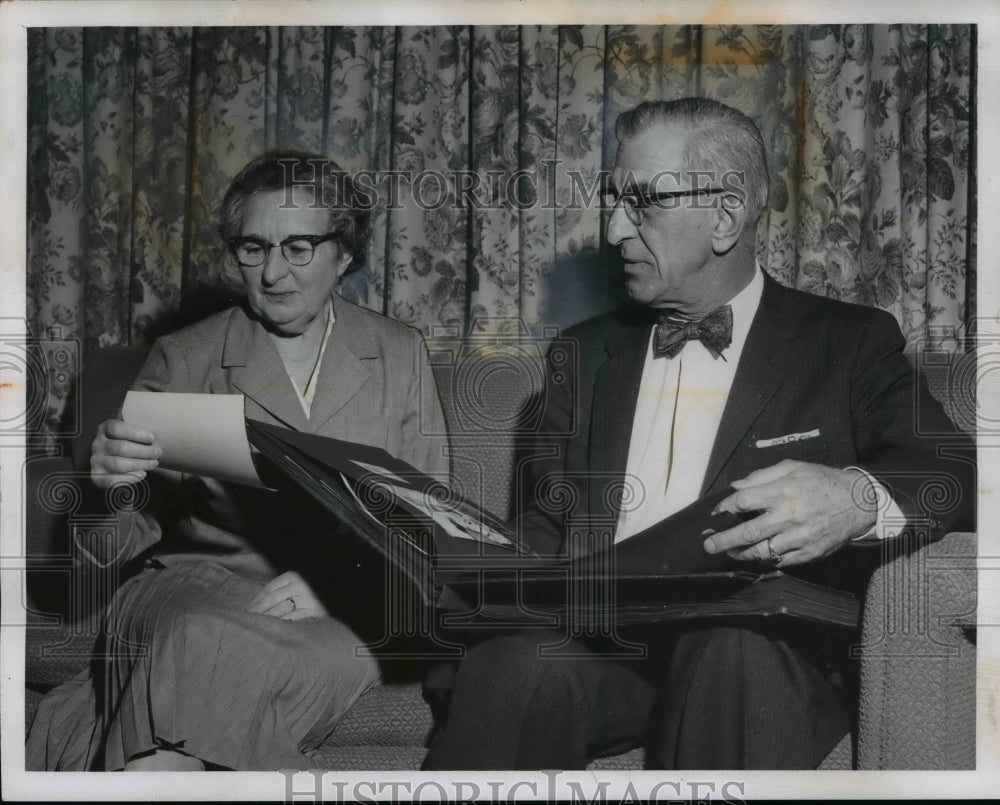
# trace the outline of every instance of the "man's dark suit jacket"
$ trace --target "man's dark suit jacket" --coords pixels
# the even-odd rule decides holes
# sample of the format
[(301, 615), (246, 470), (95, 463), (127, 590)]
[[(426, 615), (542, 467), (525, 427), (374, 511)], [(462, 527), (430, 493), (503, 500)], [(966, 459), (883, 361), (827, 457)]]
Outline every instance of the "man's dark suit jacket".
[[(975, 493), (974, 444), (956, 430), (903, 353), (904, 341), (894, 317), (884, 311), (833, 300), (784, 287), (766, 276), (762, 297), (741, 357), (701, 487), (702, 495), (724, 489), (734, 480), (788, 458), (843, 468), (856, 465), (868, 471), (886, 487), (909, 520), (932, 540), (957, 527), (972, 527)], [(637, 398), (650, 332), (658, 312), (647, 308), (627, 308), (595, 318), (567, 330), (559, 349), (550, 349), (541, 424), (519, 463), (516, 507), (523, 537), (544, 553), (561, 552), (567, 518), (615, 526)], [(759, 448), (755, 442), (819, 429), (819, 437)], [(937, 453), (949, 445), (964, 458), (948, 458)], [(840, 572), (824, 561), (812, 572)], [(938, 436), (916, 434), (917, 409), (922, 430)], [(848, 549), (835, 556), (856, 554)]]

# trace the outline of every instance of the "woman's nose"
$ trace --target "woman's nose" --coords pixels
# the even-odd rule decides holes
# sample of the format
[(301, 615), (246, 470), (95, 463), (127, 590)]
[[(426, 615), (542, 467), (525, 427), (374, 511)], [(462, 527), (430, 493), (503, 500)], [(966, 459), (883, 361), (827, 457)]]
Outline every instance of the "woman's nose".
[(263, 284), (270, 286), (275, 284), (283, 278), (288, 272), (288, 265), (285, 259), (281, 248), (277, 246), (273, 246), (268, 253), (263, 266), (262, 279)]

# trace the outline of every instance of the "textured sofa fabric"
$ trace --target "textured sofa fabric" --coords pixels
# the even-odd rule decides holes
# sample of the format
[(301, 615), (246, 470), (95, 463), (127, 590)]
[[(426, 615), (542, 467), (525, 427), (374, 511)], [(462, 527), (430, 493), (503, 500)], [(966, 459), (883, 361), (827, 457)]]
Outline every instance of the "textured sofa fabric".
[(859, 739), (856, 751), (859, 768), (920, 769), (974, 769), (975, 763), (976, 690), (974, 636), (976, 596), (975, 575), (977, 546), (974, 534), (952, 533), (937, 543), (915, 551), (902, 544), (875, 573), (866, 596), (862, 645), (865, 659), (861, 666)]
[[(899, 543), (872, 579), (865, 606), (861, 652), (861, 710), (857, 735), (845, 738), (820, 767), (826, 769), (974, 768), (975, 674), (974, 637), (976, 540), (973, 534), (950, 534), (937, 544), (917, 550)], [(81, 383), (81, 420), (66, 456), (35, 459), (26, 464), (24, 481), (29, 561), (29, 623), (26, 653), (26, 727), (30, 722), (41, 693), (78, 672), (88, 661), (100, 617), (99, 606), (74, 610), (70, 602), (81, 597), (99, 600), (113, 588), (114, 579), (91, 578), (84, 583), (66, 571), (72, 561), (71, 528), (81, 526), (73, 505), (72, 485), (87, 473), (89, 447), (98, 423), (115, 414), (145, 354), (141, 350), (109, 349), (91, 356)], [(449, 426), (454, 480), (460, 491), (502, 517), (508, 515), (517, 427), (530, 427), (542, 381), (540, 354), (500, 340), (474, 339), (432, 342), (431, 358)], [(432, 725), (431, 711), (421, 697), (418, 664), (397, 675), (402, 681), (379, 685), (363, 695), (313, 757), (318, 769), (418, 769)], [(974, 428), (973, 372), (957, 371), (951, 359), (922, 365), (933, 390), (959, 425)], [(593, 769), (641, 769), (641, 750), (591, 763)], [(967, 368), (968, 355), (957, 361)]]

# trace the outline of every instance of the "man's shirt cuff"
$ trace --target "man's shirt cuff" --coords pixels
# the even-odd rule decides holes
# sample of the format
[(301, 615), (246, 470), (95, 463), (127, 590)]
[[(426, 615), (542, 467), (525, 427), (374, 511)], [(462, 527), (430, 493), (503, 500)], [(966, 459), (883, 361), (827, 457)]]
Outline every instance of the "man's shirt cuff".
[(906, 524), (905, 516), (900, 508), (893, 499), (886, 488), (868, 472), (858, 466), (850, 466), (845, 469), (852, 469), (861, 472), (871, 484), (874, 490), (876, 501), (877, 511), (875, 524), (866, 532), (852, 539), (851, 543), (866, 544), (876, 544), (883, 540), (895, 538), (904, 528)]

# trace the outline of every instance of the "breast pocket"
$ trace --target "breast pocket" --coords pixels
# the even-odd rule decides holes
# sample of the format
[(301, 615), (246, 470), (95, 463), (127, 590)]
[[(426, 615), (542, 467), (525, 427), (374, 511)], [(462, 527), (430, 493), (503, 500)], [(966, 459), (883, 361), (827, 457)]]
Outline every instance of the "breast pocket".
[(766, 438), (752, 442), (752, 448), (757, 464), (761, 466), (769, 466), (786, 459), (823, 464), (828, 460), (832, 451), (832, 445), (820, 435), (816, 437), (801, 438), (775, 443)]

